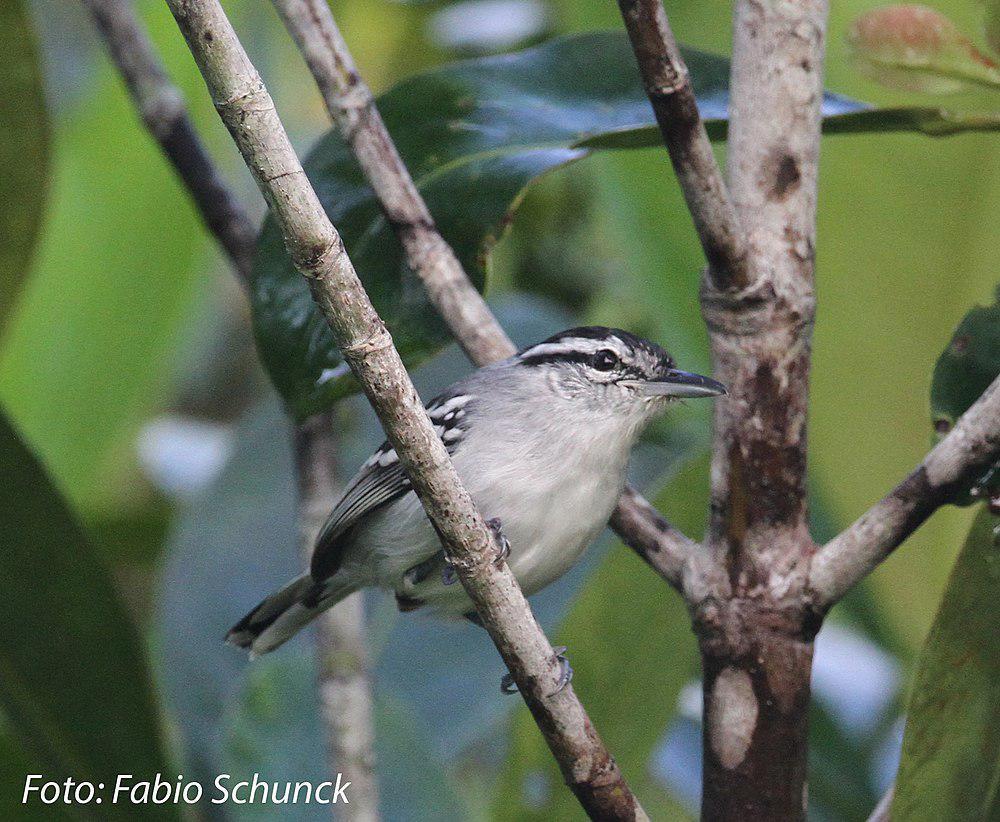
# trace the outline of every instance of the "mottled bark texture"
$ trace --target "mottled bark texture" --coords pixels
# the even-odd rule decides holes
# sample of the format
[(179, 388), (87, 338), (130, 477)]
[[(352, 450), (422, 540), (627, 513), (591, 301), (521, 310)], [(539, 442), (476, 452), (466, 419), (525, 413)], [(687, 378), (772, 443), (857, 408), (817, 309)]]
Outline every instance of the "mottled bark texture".
[[(420, 277), (432, 302), (471, 361), (480, 366), (511, 356), (516, 349), (467, 275), (454, 252), (438, 231), (433, 219), (380, 116), (371, 91), (359, 73), (344, 39), (325, 0), (272, 0), (276, 8), (299, 47), (320, 90), (329, 113), (351, 149), (404, 250), (408, 264)], [(627, 488), (610, 523), (620, 537), (676, 588), (692, 542), (665, 521), (648, 502), (632, 488)]]
[(248, 284), (257, 229), (244, 209), (226, 185), (201, 143), (188, 115), (181, 93), (171, 81), (162, 66), (151, 41), (136, 15), (131, 0), (83, 0), (94, 20), (137, 108), (144, 124), (171, 163), (193, 200), (207, 226), (231, 259), (242, 285)]
[(807, 568), (814, 548), (807, 526), (806, 475), (806, 420), (814, 294), (815, 219), (826, 7), (823, 0), (737, 0), (735, 6), (728, 163), (729, 190), (747, 242), (748, 279), (739, 290), (721, 290), (706, 277), (701, 298), (717, 376), (730, 390), (716, 403), (711, 471), (711, 510), (706, 549), (713, 562), (705, 573), (691, 574), (686, 588), (695, 610), (705, 672), (704, 773), (703, 819), (718, 820), (797, 820), (805, 817), (808, 706), (812, 641), (820, 621), (806, 604)]
[[(728, 193), (711, 156), (683, 64), (660, 0), (618, 0), (643, 80), (710, 264), (702, 289), (702, 307), (710, 337), (716, 377), (729, 387), (729, 395), (716, 401), (711, 476), (710, 520), (705, 546), (686, 546), (668, 561), (672, 575), (680, 563), (680, 579), (702, 650), (704, 677), (704, 760), (702, 817), (707, 820), (797, 820), (806, 814), (807, 724), (813, 639), (827, 610), (957, 491), (984, 474), (1000, 459), (1000, 381), (995, 382), (912, 474), (843, 533), (818, 552), (807, 529), (806, 440), (810, 346), (815, 306), (814, 279), (815, 224), (826, 9), (825, 0), (735, 0), (728, 159)], [(633, 546), (655, 567), (658, 555), (654, 542)]]
[(560, 664), (507, 565), (494, 562), (500, 548), (459, 480), (441, 440), (437, 437), (389, 335), (362, 287), (341, 240), (306, 177), (268, 94), (217, 0), (167, 0), (202, 73), (219, 114), (234, 139), (276, 219), (293, 262), (306, 280), (348, 364), (362, 385), (426, 511), (443, 538), (447, 554), (559, 764), (565, 778), (589, 815), (602, 819), (633, 819), (645, 816), (614, 761), (597, 734), (571, 686), (558, 690)]
[[(374, 749), (373, 704), (363, 593), (357, 592), (320, 615), (316, 620), (319, 697), (326, 745), (330, 755), (329, 773), (342, 772), (351, 783), (349, 804), (338, 807), (335, 818), (352, 822), (378, 822), (379, 806)], [(337, 460), (332, 411), (309, 418), (295, 428), (294, 447), (298, 500), (298, 518), (301, 548), (306, 564), (310, 560), (318, 535), (341, 491), (336, 471)]]

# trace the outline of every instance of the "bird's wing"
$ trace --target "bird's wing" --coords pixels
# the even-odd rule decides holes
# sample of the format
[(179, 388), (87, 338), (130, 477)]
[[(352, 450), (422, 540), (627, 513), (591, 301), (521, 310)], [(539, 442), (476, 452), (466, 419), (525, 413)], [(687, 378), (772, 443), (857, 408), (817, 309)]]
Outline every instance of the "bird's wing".
[[(318, 536), (311, 563), (311, 575), (318, 580), (326, 579), (340, 568), (346, 541), (342, 537), (367, 514), (403, 496), (411, 490), (411, 485), (399, 461), (397, 453), (390, 443), (384, 442), (362, 466), (329, 516)], [(455, 389), (432, 400), (426, 407), (436, 432), (452, 455), (460, 445), (466, 429), (466, 413), (471, 396)]]

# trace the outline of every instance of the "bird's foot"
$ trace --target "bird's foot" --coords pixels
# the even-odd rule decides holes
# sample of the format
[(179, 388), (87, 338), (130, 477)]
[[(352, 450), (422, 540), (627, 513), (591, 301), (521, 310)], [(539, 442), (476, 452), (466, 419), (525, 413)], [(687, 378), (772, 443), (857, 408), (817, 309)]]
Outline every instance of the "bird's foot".
[[(553, 649), (555, 654), (555, 658), (559, 664), (559, 676), (556, 684), (556, 688), (549, 696), (553, 696), (561, 692), (571, 681), (573, 677), (573, 670), (565, 654), (568, 649), (564, 646), (560, 646)], [(513, 694), (518, 692), (518, 689), (511, 674), (507, 673), (502, 677), (500, 686), (501, 690), (504, 694)]]
[(493, 533), (496, 542), (498, 546), (498, 551), (495, 563), (499, 568), (508, 558), (511, 552), (511, 546), (509, 541), (504, 534), (501, 520), (498, 518), (494, 518), (487, 521), (487, 525)]
[[(501, 520), (497, 517), (487, 521), (487, 525), (493, 534), (498, 548), (495, 564), (499, 568), (511, 554), (511, 546), (509, 541), (503, 533)], [(442, 582), (446, 587), (455, 584), (459, 579), (452, 563), (445, 561), (441, 575)]]

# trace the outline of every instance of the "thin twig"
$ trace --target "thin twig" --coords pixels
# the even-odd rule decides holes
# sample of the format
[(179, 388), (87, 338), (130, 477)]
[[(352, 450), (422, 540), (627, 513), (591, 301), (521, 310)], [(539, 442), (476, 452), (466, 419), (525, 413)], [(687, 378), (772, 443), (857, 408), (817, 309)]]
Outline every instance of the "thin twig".
[[(347, 141), (405, 251), (408, 263), (422, 280), (435, 307), (448, 324), (457, 341), (473, 362), (482, 366), (514, 354), (515, 347), (469, 279), (455, 254), (438, 230), (429, 211), (382, 120), (369, 88), (357, 70), (352, 57), (325, 0), (272, 0), (302, 52), (322, 94), (330, 115)], [(610, 523), (614, 530), (670, 584), (679, 589), (684, 565), (694, 543), (666, 522), (636, 490), (627, 488)]]
[(304, 173), (261, 78), (250, 61), (217, 0), (167, 0), (204, 77), (217, 108), (275, 216), (294, 264), (306, 279), (354, 375), (359, 379), (426, 511), (442, 537), (446, 554), (510, 671), (569, 784), (586, 811), (596, 819), (633, 819), (645, 816), (614, 761), (602, 743), (571, 686), (557, 688), (562, 667), (507, 565), (495, 562), (499, 547), (460, 481), (441, 439), (436, 435), (390, 337), (361, 284), (341, 240)]
[[(94, 17), (111, 54), (141, 114), (142, 119), (187, 188), (207, 226), (230, 257), (239, 281), (248, 285), (256, 235), (252, 221), (219, 175), (193, 129), (180, 92), (171, 82), (129, 0), (84, 0)], [(378, 797), (373, 762), (373, 724), (363, 607), (360, 597), (351, 597), (318, 619), (320, 642), (318, 650), (320, 700), (323, 707), (324, 727), (334, 763), (351, 782), (351, 803), (340, 812), (359, 822), (378, 819)], [(311, 553), (319, 517), (326, 517), (333, 504), (332, 447), (328, 437), (328, 414), (318, 419), (307, 420), (296, 429), (296, 453), (300, 516), (299, 527)]]
[[(319, 695), (327, 746), (331, 756), (330, 773), (340, 771), (351, 783), (349, 804), (339, 808), (335, 817), (353, 822), (376, 822), (379, 818), (379, 802), (374, 756), (373, 706), (369, 656), (366, 638), (363, 593), (357, 592), (323, 613), (316, 620), (319, 641), (317, 646)], [(340, 494), (341, 489), (336, 474), (337, 459), (334, 434), (333, 411), (304, 420), (295, 429), (295, 460), (299, 502), (298, 518), (302, 552), (306, 561), (310, 559), (319, 532)]]
[(1000, 459), (1000, 377), (957, 422), (951, 432), (940, 441), (908, 477), (845, 530), (817, 552), (812, 561), (809, 580), (817, 608), (825, 610), (841, 599), (848, 590), (867, 575), (961, 487), (989, 471)]
[(632, 489), (627, 486), (612, 517), (610, 525), (621, 537), (624, 543), (631, 548), (666, 581), (678, 590), (682, 587), (685, 568), (689, 558), (697, 551), (698, 545), (664, 519), (645, 499)]
[(146, 127), (159, 144), (194, 201), (206, 224), (231, 259), (242, 284), (248, 285), (257, 231), (252, 220), (224, 182), (200, 141), (190, 119), (181, 94), (163, 69), (150, 38), (142, 26), (129, 0), (83, 0), (96, 23)]
[(457, 341), (472, 361), (481, 365), (507, 358), (515, 353), (515, 347), (467, 276), (452, 249), (443, 239), (396, 148), (375, 105), (372, 93), (358, 71), (326, 0), (273, 0), (275, 7), (298, 45), (318, 85), (330, 115), (350, 146), (405, 251), (408, 263), (422, 281), (434, 305), (449, 324)]
[(708, 262), (710, 278), (715, 288), (722, 291), (745, 288), (750, 282), (745, 238), (699, 113), (688, 70), (678, 47), (661, 0), (617, 0), (634, 51), (646, 91)]

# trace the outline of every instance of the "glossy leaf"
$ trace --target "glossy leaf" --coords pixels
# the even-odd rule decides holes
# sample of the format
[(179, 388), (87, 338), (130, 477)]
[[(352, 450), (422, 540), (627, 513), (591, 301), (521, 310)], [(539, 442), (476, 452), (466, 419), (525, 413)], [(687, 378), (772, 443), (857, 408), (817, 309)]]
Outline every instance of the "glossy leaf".
[(944, 596), (922, 653), (910, 702), (892, 813), (893, 822), (913, 822), (930, 819), (944, 822), (990, 822), (1000, 813), (1000, 613), (996, 606), (1000, 580), (1000, 520), (983, 509), (977, 516), (949, 580)]
[[(661, 140), (635, 70), (634, 58), (623, 33), (589, 33), (562, 38), (516, 54), (460, 62), (405, 80), (378, 99), (379, 108), (444, 237), (451, 243), (478, 288), (484, 288), (492, 249), (505, 233), (528, 185), (541, 175), (598, 149), (660, 147)], [(324, 205), (339, 230), (372, 299), (389, 326), (403, 358), (410, 366), (439, 349), (449, 335), (429, 305), (419, 282), (403, 261), (402, 252), (345, 144), (331, 131), (311, 151), (303, 163)], [(254, 273), (253, 310), (260, 353), (273, 381), (294, 416), (304, 417), (357, 390), (325, 323), (287, 257), (275, 223), (269, 217), (261, 233)], [(839, 134), (910, 131), (938, 136), (972, 130), (1000, 131), (1000, 114), (954, 112), (928, 107), (878, 110), (837, 95), (826, 94), (823, 103), (825, 131)], [(714, 140), (725, 137), (729, 67), (726, 59), (688, 48), (685, 52), (706, 126)]]
[[(443, 235), (454, 248), (478, 288), (484, 287), (491, 250), (507, 229), (527, 185), (542, 174), (588, 154), (587, 149), (661, 145), (624, 33), (592, 33), (555, 40), (517, 54), (461, 62), (405, 80), (378, 99), (379, 108)], [(439, 348), (448, 337), (445, 327), (427, 302), (422, 286), (404, 262), (401, 250), (341, 137), (330, 131), (309, 154), (304, 165), (324, 205), (340, 232), (370, 296), (389, 326), (404, 360), (411, 365)], [(301, 418), (356, 390), (325, 323), (287, 257), (275, 222), (268, 218), (260, 235), (252, 291), (255, 328), (262, 359), (291, 412)], [(728, 60), (688, 48), (686, 56), (702, 111), (714, 133), (719, 135), (727, 109)], [(864, 105), (828, 94), (823, 108), (830, 117), (867, 111)]]
[[(163, 748), (159, 714), (140, 638), (119, 601), (112, 579), (40, 465), (5, 418), (0, 416), (0, 465), (4, 465), (4, 481), (0, 486), (0, 573), (5, 593), (0, 599), (0, 619), (5, 627), (0, 636), (0, 703), (21, 742), (44, 767), (41, 771), (53, 779), (70, 777), (113, 785), (116, 773), (134, 773), (138, 779), (169, 771)], [(114, 818), (178, 819), (176, 806), (132, 806), (104, 804), (104, 815)]]
[(31, 255), (42, 218), (48, 179), (48, 124), (39, 58), (25, 3), (11, 0), (0, 6), (0, 41), (3, 45), (4, 67), (0, 75), (0, 166), (5, 170), (0, 177), (0, 335), (14, 304), (22, 282), (28, 273)]
[(947, 18), (935, 10), (921, 5), (894, 5), (873, 10), (857, 19), (848, 34), (848, 41), (862, 69), (884, 85), (904, 90), (940, 94), (957, 92), (972, 84), (1000, 90), (1000, 69), (995, 62), (985, 55)]

